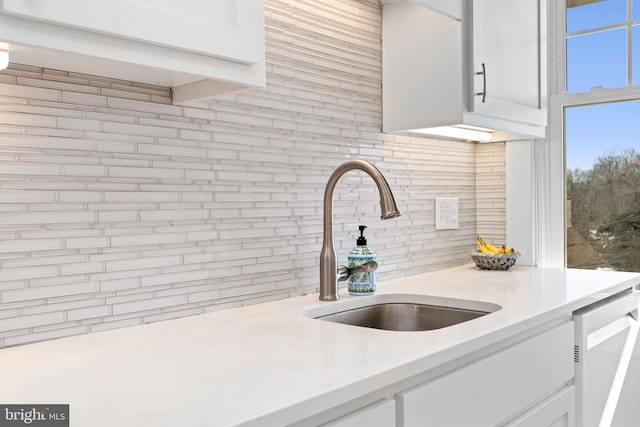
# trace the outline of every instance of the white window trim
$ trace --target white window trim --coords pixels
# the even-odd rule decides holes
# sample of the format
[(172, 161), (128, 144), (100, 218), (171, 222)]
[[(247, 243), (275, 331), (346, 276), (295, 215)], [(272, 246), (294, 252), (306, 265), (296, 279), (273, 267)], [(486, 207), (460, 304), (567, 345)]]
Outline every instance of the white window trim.
[[(522, 264), (555, 267), (566, 267), (565, 187), (564, 107), (572, 105), (584, 105), (604, 102), (640, 99), (640, 87), (613, 89), (604, 89), (578, 94), (567, 94), (564, 90), (565, 65), (564, 20), (565, 1), (548, 0), (548, 20), (549, 88), (549, 99), (547, 138), (542, 140), (510, 142), (506, 144), (507, 174), (507, 239), (510, 246), (521, 248), (522, 255)], [(531, 164), (530, 173), (523, 171), (529, 161)]]

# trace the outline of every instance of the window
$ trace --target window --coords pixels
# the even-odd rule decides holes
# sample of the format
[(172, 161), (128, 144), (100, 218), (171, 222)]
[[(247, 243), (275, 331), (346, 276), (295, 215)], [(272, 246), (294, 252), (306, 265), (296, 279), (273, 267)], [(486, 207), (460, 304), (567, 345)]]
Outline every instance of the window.
[(567, 0), (565, 27), (567, 76), (567, 92), (572, 93), (585, 92), (599, 87), (606, 88), (619, 88), (640, 84), (640, 61), (635, 58), (640, 56), (640, 21), (637, 17), (640, 13), (633, 6), (640, 8), (640, 0)]
[(567, 216), (566, 226), (567, 266), (591, 269), (601, 268), (628, 271), (640, 271), (640, 156), (640, 126), (637, 119), (640, 115), (640, 100), (565, 107), (566, 174)]
[(603, 268), (630, 271), (640, 271), (640, 123), (640, 4), (640, 0), (566, 0), (566, 4), (558, 12), (558, 36), (562, 35), (557, 51), (562, 64), (558, 70), (554, 96), (558, 106), (553, 114), (560, 113), (561, 117), (550, 117), (551, 126), (563, 126), (562, 132), (565, 150), (565, 246), (566, 266), (592, 269)]

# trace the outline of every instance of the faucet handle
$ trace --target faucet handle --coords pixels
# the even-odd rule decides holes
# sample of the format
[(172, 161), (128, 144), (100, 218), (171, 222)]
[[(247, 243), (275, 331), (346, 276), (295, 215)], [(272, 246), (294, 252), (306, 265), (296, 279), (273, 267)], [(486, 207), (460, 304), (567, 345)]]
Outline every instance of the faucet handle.
[(343, 281), (347, 280), (350, 275), (359, 273), (364, 272), (370, 272), (375, 271), (378, 267), (378, 263), (375, 261), (368, 261), (368, 262), (361, 264), (355, 266), (351, 268), (349, 268), (343, 265), (339, 265), (337, 269), (338, 281)]

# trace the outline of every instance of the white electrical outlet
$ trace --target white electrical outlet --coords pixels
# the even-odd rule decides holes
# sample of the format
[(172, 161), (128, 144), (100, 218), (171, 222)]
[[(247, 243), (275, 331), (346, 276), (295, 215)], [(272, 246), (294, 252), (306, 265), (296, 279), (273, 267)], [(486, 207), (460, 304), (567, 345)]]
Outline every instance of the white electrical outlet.
[(435, 197), (435, 229), (459, 229), (458, 216), (458, 198)]

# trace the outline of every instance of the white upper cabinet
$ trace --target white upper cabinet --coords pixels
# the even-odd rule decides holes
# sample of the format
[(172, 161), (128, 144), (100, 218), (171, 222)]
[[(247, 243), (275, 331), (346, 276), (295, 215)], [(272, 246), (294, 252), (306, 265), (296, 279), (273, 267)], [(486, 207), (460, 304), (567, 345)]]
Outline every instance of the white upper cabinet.
[(98, 75), (172, 87), (174, 91), (174, 103), (184, 103), (209, 98), (218, 94), (250, 87), (265, 87), (264, 43), (264, 0), (186, 0), (179, 2), (167, 0), (112, 0), (107, 2), (84, 0), (66, 0), (62, 2), (47, 0), (3, 0), (0, 12), (0, 41), (8, 43), (12, 62)]
[(546, 109), (546, 58), (540, 54), (540, 45), (544, 44), (543, 6), (539, 0), (475, 0), (468, 3), (468, 12), (470, 16), (469, 43), (472, 47), (470, 54), (470, 63), (473, 64), (474, 92), (470, 110), (477, 113), (545, 127), (547, 118)]
[(478, 0), (452, 3), (462, 7), (462, 19), (455, 19), (455, 6), (446, 10), (430, 8), (427, 0), (413, 2), (400, 0), (385, 4), (383, 11), (383, 132), (415, 132), (478, 141), (498, 141), (544, 137), (546, 126), (546, 33), (544, 0)]

